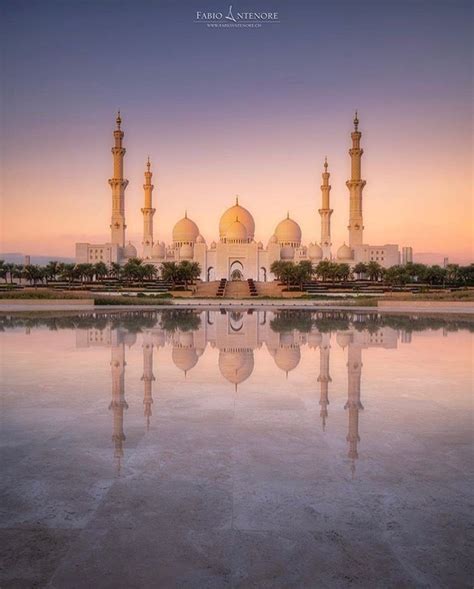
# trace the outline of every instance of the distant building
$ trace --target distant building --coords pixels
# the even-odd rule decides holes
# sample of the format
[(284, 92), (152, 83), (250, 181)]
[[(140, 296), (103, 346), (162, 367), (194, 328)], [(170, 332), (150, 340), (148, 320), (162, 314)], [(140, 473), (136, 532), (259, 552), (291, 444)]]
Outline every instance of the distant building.
[[(272, 280), (274, 277), (270, 270), (272, 263), (281, 260), (297, 262), (307, 260), (315, 265), (322, 260), (335, 260), (352, 266), (360, 262), (377, 262), (385, 268), (400, 263), (399, 245), (394, 244), (368, 245), (363, 241), (363, 211), (362, 194), (366, 181), (361, 178), (361, 161), (363, 150), (360, 145), (362, 133), (358, 130), (359, 122), (356, 111), (354, 119), (354, 129), (351, 134), (352, 146), (349, 151), (351, 162), (351, 178), (346, 182), (349, 192), (349, 209), (348, 242), (339, 247), (336, 256), (332, 255), (330, 192), (328, 162), (325, 158), (321, 189), (322, 198), (319, 212), (321, 223), (320, 241), (303, 245), (301, 227), (288, 214), (276, 227), (266, 246), (261, 242), (255, 242), (255, 222), (250, 212), (240, 205), (237, 197), (234, 205), (227, 209), (221, 217), (219, 224), (219, 242), (214, 241), (208, 246), (197, 225), (187, 214), (175, 224), (172, 233), (172, 243), (167, 245), (154, 239), (153, 222), (155, 211), (152, 201), (153, 185), (150, 159), (146, 164), (144, 189), (143, 224), (142, 258), (159, 268), (163, 262), (187, 260), (199, 262), (202, 270), (201, 279), (207, 281), (225, 278), (232, 280), (244, 280), (248, 278), (261, 281)], [(102, 244), (76, 243), (76, 263), (123, 263), (138, 255), (136, 247), (130, 242), (126, 243), (125, 202), (125, 190), (129, 182), (123, 176), (123, 162), (126, 151), (122, 144), (124, 133), (121, 129), (122, 118), (118, 112), (112, 150), (114, 175), (109, 181), (112, 192), (111, 242)], [(411, 248), (403, 248), (404, 263), (411, 261), (413, 256)]]
[(408, 263), (412, 263), (413, 261), (413, 251), (412, 247), (403, 247), (402, 250), (402, 262), (401, 260), (402, 265), (406, 265)]
[(31, 264), (31, 259), (30, 255), (25, 255), (24, 258), (24, 265), (26, 266)]

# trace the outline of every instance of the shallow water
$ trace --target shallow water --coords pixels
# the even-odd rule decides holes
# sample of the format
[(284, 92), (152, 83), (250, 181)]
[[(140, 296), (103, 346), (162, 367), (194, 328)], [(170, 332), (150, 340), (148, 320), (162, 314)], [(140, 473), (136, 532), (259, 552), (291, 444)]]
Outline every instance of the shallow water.
[(2, 443), (1, 522), (5, 565), (0, 575), (0, 586), (103, 587), (459, 587), (472, 585), (471, 550), (467, 540), (472, 462), (472, 324), (466, 321), (347, 313), (147, 311), (15, 318), (0, 316), (2, 356)]

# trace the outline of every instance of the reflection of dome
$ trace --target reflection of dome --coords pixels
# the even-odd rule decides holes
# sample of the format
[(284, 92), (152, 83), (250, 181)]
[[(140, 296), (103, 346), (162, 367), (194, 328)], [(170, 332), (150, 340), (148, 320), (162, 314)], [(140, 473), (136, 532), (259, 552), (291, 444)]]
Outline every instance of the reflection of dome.
[(290, 219), (289, 213), (286, 218), (277, 225), (275, 232), (277, 239), (280, 244), (291, 244), (300, 245), (301, 241), (301, 230), (299, 226), (294, 220)]
[(165, 245), (162, 241), (161, 243), (157, 242), (156, 242), (152, 249), (152, 257), (161, 258), (165, 257)]
[(187, 218), (187, 212), (184, 218), (177, 222), (174, 227), (172, 232), (173, 242), (195, 242), (199, 234), (199, 230), (196, 224), (192, 220)]
[(294, 249), (291, 245), (286, 245), (282, 247), (280, 252), (280, 256), (282, 260), (291, 260), (293, 259), (295, 254)]
[(130, 349), (136, 342), (137, 337), (136, 333), (135, 333), (128, 331), (123, 334), (123, 341)]
[(219, 368), (222, 375), (230, 382), (237, 385), (244, 381), (252, 374), (254, 366), (254, 358), (252, 350), (228, 351), (223, 350), (219, 354)]
[(248, 236), (246, 227), (241, 223), (239, 219), (236, 219), (227, 229), (225, 235), (225, 239), (228, 241), (237, 241), (235, 242), (247, 241)]
[(339, 331), (336, 335), (336, 340), (339, 346), (340, 346), (344, 349), (346, 347), (351, 343), (352, 339), (352, 334), (349, 332), (343, 332)]
[(196, 239), (196, 243), (205, 243), (204, 237), (200, 234), (199, 234)]
[(180, 249), (180, 258), (183, 259), (189, 259), (193, 258), (193, 249), (191, 245), (186, 243), (187, 244), (182, 245)]
[(292, 346), (290, 347), (279, 347), (276, 352), (274, 356), (275, 363), (279, 368), (287, 373), (297, 367), (300, 361), (301, 354), (299, 346)]
[(219, 227), (220, 238), (229, 238), (227, 231), (237, 218), (244, 226), (246, 230), (246, 237), (250, 240), (254, 239), (255, 227), (255, 223), (252, 216), (248, 210), (238, 204), (238, 199), (236, 199), (236, 204), (225, 211), (220, 220)]
[(130, 242), (124, 247), (123, 254), (124, 258), (132, 258), (137, 257), (137, 251), (134, 245)]
[(174, 365), (185, 373), (193, 368), (197, 364), (198, 360), (198, 356), (195, 349), (191, 347), (173, 347), (172, 354), (172, 358)]
[(309, 246), (308, 251), (309, 258), (312, 260), (317, 259), (321, 259), (322, 257), (322, 250), (318, 244), (314, 244), (312, 242)]
[(337, 259), (339, 260), (343, 260), (352, 259), (353, 255), (351, 248), (344, 243), (342, 246), (340, 246), (337, 252)]

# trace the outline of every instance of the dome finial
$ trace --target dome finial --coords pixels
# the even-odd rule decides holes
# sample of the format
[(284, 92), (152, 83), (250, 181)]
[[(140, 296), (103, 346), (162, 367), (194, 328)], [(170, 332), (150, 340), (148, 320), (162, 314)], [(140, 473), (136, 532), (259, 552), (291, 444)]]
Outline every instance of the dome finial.
[(288, 209), (287, 214), (287, 219), (289, 219), (290, 218), (289, 211)]
[(147, 161), (147, 165), (146, 163), (148, 171), (150, 171), (151, 162), (150, 161), (150, 156), (148, 155)]
[(238, 205), (239, 205), (239, 195), (236, 195), (235, 198), (235, 204)]
[(354, 126), (355, 131), (358, 131), (359, 120), (358, 117), (358, 112), (359, 111), (355, 110), (355, 115), (353, 120)]
[(117, 126), (117, 130), (118, 128), (120, 131), (120, 126), (122, 121), (120, 112), (120, 108), (117, 113), (116, 122)]
[(185, 217), (187, 220), (187, 208), (185, 211)]
[(327, 156), (325, 156), (324, 165), (325, 171), (327, 172), (328, 165)]

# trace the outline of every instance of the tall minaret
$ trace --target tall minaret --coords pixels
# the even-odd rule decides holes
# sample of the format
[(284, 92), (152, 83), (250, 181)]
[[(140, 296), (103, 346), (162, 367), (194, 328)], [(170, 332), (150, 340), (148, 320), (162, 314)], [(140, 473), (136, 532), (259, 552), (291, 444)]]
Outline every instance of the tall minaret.
[(148, 156), (147, 167), (147, 171), (145, 171), (145, 184), (143, 185), (144, 193), (144, 206), (141, 210), (143, 217), (143, 258), (147, 259), (152, 257), (153, 239), (153, 218), (155, 210), (152, 206), (152, 194), (154, 187), (151, 181), (153, 175), (150, 169), (151, 164)]
[(126, 151), (122, 144), (124, 134), (121, 128), (121, 124), (122, 120), (119, 111), (116, 118), (116, 128), (114, 131), (114, 146), (112, 149), (114, 168), (114, 176), (108, 181), (112, 191), (112, 203), (111, 232), (111, 243), (116, 244), (120, 247), (124, 247), (125, 243), (125, 231), (126, 227), (125, 220), (125, 203), (124, 196), (125, 190), (129, 181), (123, 178), (123, 159)]
[(351, 158), (351, 179), (345, 183), (348, 188), (350, 193), (349, 232), (349, 246), (351, 247), (363, 244), (363, 228), (362, 193), (366, 181), (361, 179), (361, 158), (364, 150), (360, 147), (361, 134), (358, 130), (359, 121), (356, 110), (354, 120), (354, 130), (351, 134), (352, 142), (352, 148), (348, 151)]
[(361, 346), (350, 342), (348, 348), (348, 360), (347, 364), (348, 372), (348, 398), (344, 408), (349, 414), (348, 432), (346, 440), (349, 444), (348, 456), (351, 460), (351, 468), (353, 477), (355, 473), (355, 462), (358, 458), (358, 442), (360, 441), (359, 432), (359, 411), (364, 409), (361, 400), (361, 373), (362, 369)]
[(330, 173), (328, 171), (328, 167), (327, 158), (325, 158), (324, 167), (324, 172), (322, 173), (323, 183), (321, 186), (322, 200), (322, 204), (319, 213), (321, 217), (321, 241), (320, 246), (322, 250), (322, 260), (331, 260), (331, 242), (330, 219), (333, 211), (330, 207), (330, 195), (331, 187), (329, 184)]
[(152, 388), (152, 384), (155, 379), (153, 372), (153, 343), (145, 334), (143, 345), (143, 375), (141, 380), (144, 382), (144, 397), (143, 401), (144, 407), (144, 416), (146, 417), (147, 427), (148, 431), (150, 423), (150, 418), (152, 414), (152, 410), (151, 406), (153, 403)]

